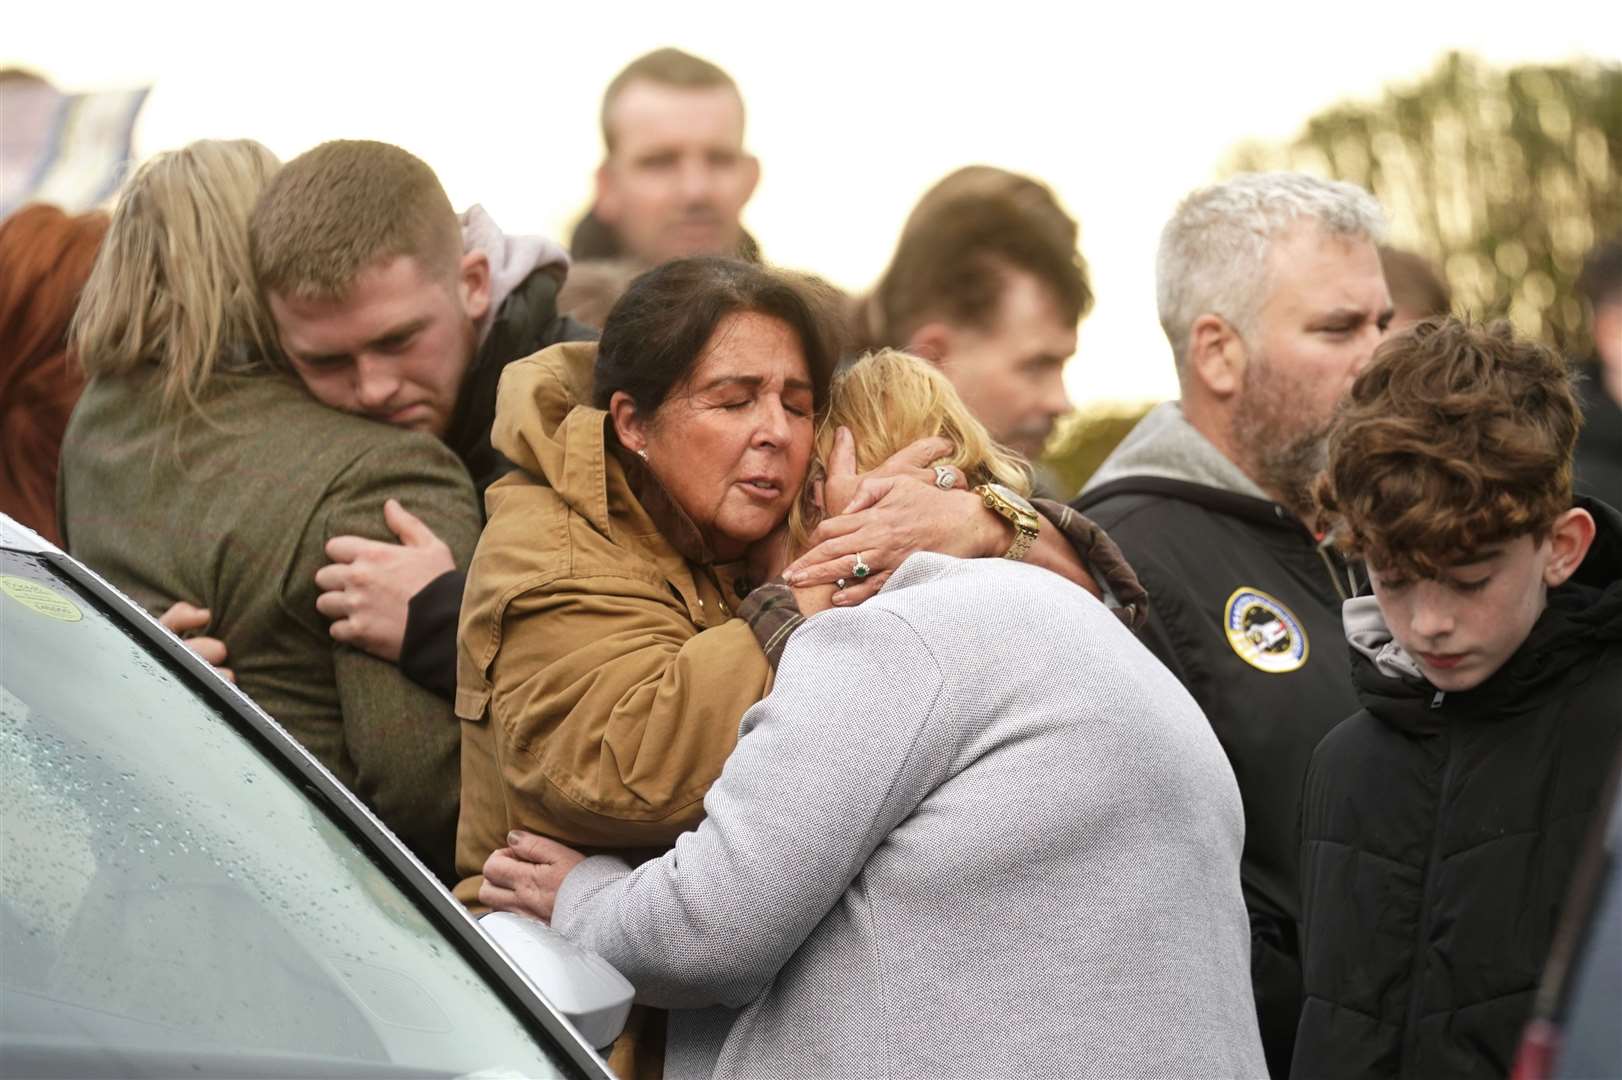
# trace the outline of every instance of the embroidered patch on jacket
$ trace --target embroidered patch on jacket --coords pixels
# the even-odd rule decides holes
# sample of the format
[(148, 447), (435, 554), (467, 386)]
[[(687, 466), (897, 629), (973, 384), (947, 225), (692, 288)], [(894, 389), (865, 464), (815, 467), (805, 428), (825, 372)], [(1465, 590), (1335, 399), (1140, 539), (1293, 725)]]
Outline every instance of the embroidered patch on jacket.
[(1251, 587), (1241, 587), (1232, 593), (1225, 606), (1224, 627), (1228, 641), (1240, 658), (1259, 670), (1270, 673), (1287, 673), (1301, 668), (1307, 660), (1309, 644), (1303, 625), (1284, 604), (1269, 594)]

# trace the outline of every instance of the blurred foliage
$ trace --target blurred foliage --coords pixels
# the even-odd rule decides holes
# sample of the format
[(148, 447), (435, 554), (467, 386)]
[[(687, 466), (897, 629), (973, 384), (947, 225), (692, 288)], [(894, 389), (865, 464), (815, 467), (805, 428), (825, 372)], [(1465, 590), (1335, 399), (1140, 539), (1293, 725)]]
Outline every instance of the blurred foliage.
[(1109, 404), (1085, 406), (1061, 421), (1050, 438), (1042, 463), (1057, 482), (1059, 492), (1065, 500), (1071, 499), (1114, 448), (1149, 410), (1153, 404), (1134, 405)]
[[(1357, 183), (1376, 194), (1391, 218), (1391, 242), (1427, 258), (1447, 279), (1457, 312), (1481, 318), (1509, 317), (1521, 331), (1579, 356), (1589, 351), (1582, 305), (1572, 286), (1591, 245), (1622, 233), (1622, 65), (1588, 62), (1501, 70), (1462, 53), (1449, 53), (1417, 84), (1389, 87), (1376, 102), (1346, 102), (1310, 118), (1301, 134), (1286, 144), (1244, 143), (1230, 156), (1221, 174), (1289, 168)], [(1071, 492), (1079, 488), (1149, 407), (1091, 406), (1065, 420), (1051, 438), (1043, 462)]]
[(1288, 168), (1358, 183), (1376, 194), (1391, 218), (1391, 242), (1430, 259), (1450, 283), (1456, 312), (1481, 317), (1507, 316), (1524, 333), (1576, 354), (1587, 351), (1583, 308), (1572, 287), (1589, 247), (1622, 231), (1622, 66), (1592, 62), (1497, 69), (1464, 54), (1450, 53), (1416, 85), (1388, 88), (1376, 103), (1340, 103), (1312, 117), (1299, 137), (1284, 145), (1244, 144), (1232, 156), (1224, 173)]

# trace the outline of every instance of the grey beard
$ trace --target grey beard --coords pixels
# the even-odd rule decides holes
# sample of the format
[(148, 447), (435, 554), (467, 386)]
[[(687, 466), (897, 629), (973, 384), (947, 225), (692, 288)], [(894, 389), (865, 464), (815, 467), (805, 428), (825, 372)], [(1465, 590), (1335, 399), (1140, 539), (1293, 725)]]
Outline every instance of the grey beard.
[(1303, 434), (1279, 447), (1251, 447), (1258, 485), (1275, 496), (1282, 505), (1303, 521), (1311, 522), (1317, 504), (1312, 491), (1317, 477), (1327, 466), (1327, 431), (1315, 431)]
[(1304, 522), (1312, 521), (1316, 503), (1312, 491), (1317, 477), (1327, 466), (1328, 423), (1281, 440), (1281, 435), (1291, 429), (1295, 411), (1288, 386), (1280, 386), (1264, 356), (1258, 355), (1246, 370), (1231, 429), (1232, 444), (1240, 457), (1239, 463), (1256, 484)]

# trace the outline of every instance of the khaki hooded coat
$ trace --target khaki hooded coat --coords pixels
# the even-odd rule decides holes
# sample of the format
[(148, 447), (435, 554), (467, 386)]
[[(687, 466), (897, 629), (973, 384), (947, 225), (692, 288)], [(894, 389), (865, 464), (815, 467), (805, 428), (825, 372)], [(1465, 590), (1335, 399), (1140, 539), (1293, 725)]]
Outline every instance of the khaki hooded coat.
[(743, 564), (717, 564), (706, 558), (697, 532), (637, 461), (614, 443), (606, 412), (588, 405), (596, 344), (566, 342), (509, 365), (501, 381), (492, 443), (518, 467), (486, 492), (488, 521), (470, 568), (460, 622), (456, 711), (462, 722), (462, 794), (457, 846), (458, 898), (475, 905), (483, 862), (513, 828), (525, 828), (577, 848), (651, 854), (665, 849), (703, 818), (703, 799), (735, 744), (741, 718), (770, 688), (772, 671), (749, 625), (733, 615), (740, 598)]

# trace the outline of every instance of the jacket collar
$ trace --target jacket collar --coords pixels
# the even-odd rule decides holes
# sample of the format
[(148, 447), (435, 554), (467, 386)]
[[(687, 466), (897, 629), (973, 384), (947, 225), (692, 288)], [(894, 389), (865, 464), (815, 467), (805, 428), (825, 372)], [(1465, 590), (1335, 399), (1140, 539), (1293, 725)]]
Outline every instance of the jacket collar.
[(1271, 502), (1266, 493), (1186, 419), (1178, 402), (1163, 402), (1147, 413), (1087, 482), (1083, 492), (1130, 477), (1153, 477), (1190, 483), (1249, 498)]

